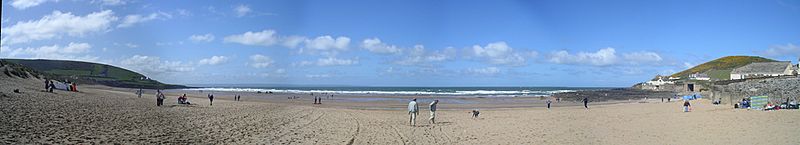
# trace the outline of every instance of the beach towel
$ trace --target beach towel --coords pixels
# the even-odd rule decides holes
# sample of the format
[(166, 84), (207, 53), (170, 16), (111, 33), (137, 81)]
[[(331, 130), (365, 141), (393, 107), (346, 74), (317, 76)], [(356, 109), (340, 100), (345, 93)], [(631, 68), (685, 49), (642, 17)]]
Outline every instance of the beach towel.
[(767, 96), (754, 96), (750, 97), (751, 101), (750, 106), (751, 109), (759, 110), (764, 109), (763, 106), (767, 104), (769, 100), (769, 97)]

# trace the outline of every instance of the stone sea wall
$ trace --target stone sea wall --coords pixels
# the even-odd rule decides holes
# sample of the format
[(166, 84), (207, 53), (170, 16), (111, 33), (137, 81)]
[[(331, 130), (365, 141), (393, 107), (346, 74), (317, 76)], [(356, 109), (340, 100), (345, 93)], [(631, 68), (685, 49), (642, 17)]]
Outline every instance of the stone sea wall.
[(732, 83), (725, 85), (716, 85), (710, 86), (715, 98), (722, 98), (722, 103), (730, 104), (742, 99), (743, 97), (752, 96), (759, 96), (764, 95), (769, 96), (772, 101), (778, 101), (778, 99), (785, 101), (785, 98), (800, 99), (800, 77), (794, 76), (787, 76), (785, 77), (781, 77), (761, 79), (754, 79), (741, 82)]

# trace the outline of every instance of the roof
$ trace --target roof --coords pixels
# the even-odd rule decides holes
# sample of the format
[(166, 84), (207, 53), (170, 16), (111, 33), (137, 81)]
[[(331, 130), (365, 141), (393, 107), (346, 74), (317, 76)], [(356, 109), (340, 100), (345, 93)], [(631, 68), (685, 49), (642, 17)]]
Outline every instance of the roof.
[(785, 61), (783, 62), (761, 62), (751, 63), (749, 64), (732, 70), (731, 74), (783, 74), (786, 68), (791, 65), (791, 62)]

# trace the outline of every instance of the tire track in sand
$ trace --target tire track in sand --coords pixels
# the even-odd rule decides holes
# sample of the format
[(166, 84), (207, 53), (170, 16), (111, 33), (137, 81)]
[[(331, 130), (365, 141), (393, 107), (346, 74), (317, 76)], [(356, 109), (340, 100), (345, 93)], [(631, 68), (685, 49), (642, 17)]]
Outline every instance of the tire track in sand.
[[(286, 132), (285, 132), (278, 136), (272, 139), (271, 142), (275, 143), (275, 141), (280, 139), (284, 137), (290, 133), (296, 132), (300, 129), (302, 129), (313, 123), (317, 121), (324, 116), (325, 116), (325, 113), (322, 113), (322, 114), (307, 123), (305, 123), (301, 125), (293, 127)], [(311, 109), (310, 113), (307, 114), (299, 118), (304, 118), (310, 116), (310, 115), (315, 113), (315, 111)], [(295, 120), (291, 120), (284, 123), (288, 124), (290, 122), (294, 121)]]
[[(355, 132), (352, 136), (350, 140), (348, 141), (347, 145), (352, 145), (354, 142), (356, 138), (359, 134), (360, 132), (360, 128), (361, 124), (359, 120), (360, 119), (354, 119), (356, 122), (357, 127)], [(355, 115), (351, 114), (353, 113), (352, 112), (348, 113), (351, 117), (351, 118), (355, 118)]]

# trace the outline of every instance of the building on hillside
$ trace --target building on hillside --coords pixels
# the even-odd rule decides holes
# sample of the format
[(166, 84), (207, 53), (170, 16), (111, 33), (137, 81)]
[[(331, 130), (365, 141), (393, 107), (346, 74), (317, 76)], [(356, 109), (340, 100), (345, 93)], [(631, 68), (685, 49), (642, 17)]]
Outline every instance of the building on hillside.
[(698, 80), (709, 81), (711, 79), (708, 74), (702, 73), (694, 73), (689, 76), (689, 79), (694, 80)]
[(788, 75), (793, 75), (793, 67), (791, 62), (786, 61), (782, 62), (761, 62), (753, 63), (737, 68), (733, 69), (730, 76), (731, 80), (752, 78), (765, 77), (783, 76)]
[(664, 77), (660, 76), (657, 76), (657, 79), (646, 82), (646, 84), (651, 85), (658, 86), (668, 84), (674, 84), (674, 82), (672, 81), (666, 81), (665, 82)]

